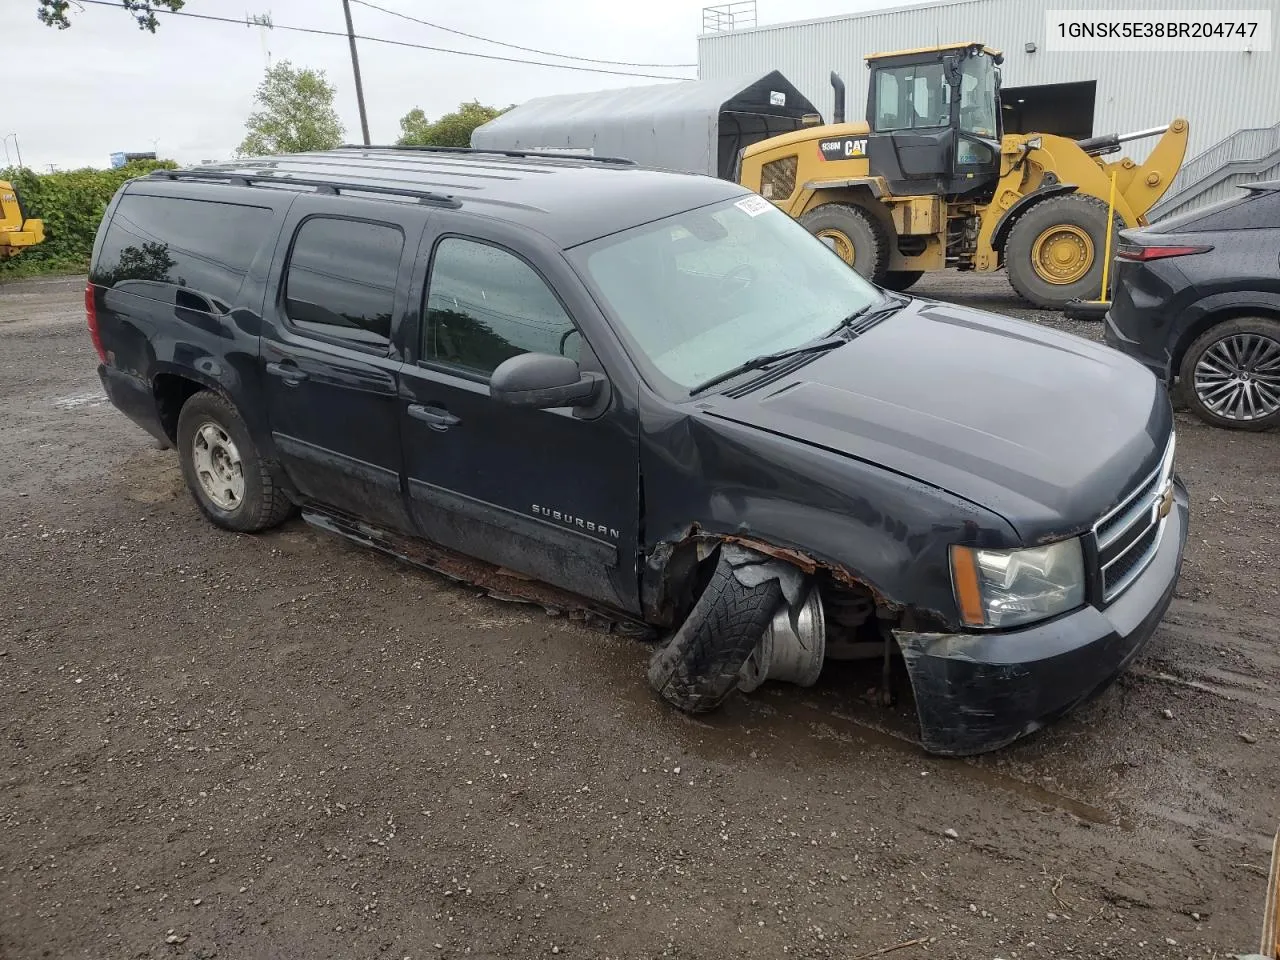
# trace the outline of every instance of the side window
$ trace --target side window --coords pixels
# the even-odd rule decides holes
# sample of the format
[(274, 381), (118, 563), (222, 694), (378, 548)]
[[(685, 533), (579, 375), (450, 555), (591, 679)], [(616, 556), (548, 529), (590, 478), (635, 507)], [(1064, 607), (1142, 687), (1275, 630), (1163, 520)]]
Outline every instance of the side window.
[(119, 287), (122, 291), (198, 310), (224, 313), (230, 310), (250, 265), (264, 239), (273, 214), (269, 208), (129, 193), (121, 197), (106, 231), (98, 258), (91, 269), (91, 281), (102, 286)]
[(288, 318), (299, 328), (373, 345), (389, 344), (397, 277), (404, 243), (403, 233), (396, 226), (328, 217), (315, 217), (305, 220), (296, 234), (285, 276), (285, 307)]
[(883, 69), (877, 73), (876, 112), (875, 128), (879, 131), (888, 131), (898, 129), (903, 125), (899, 118), (899, 105), (900, 95), (898, 77), (894, 71)]
[(527, 263), (507, 251), (484, 243), (452, 237), (439, 242), (434, 255), (427, 298), (422, 357), (428, 360), (453, 365), (486, 376), (509, 357), (531, 352), (562, 354), (577, 360), (581, 341), (570, 318), (545, 282)]
[(882, 132), (944, 126), (949, 122), (950, 87), (946, 82), (941, 63), (895, 68), (880, 68), (876, 74), (875, 130)]

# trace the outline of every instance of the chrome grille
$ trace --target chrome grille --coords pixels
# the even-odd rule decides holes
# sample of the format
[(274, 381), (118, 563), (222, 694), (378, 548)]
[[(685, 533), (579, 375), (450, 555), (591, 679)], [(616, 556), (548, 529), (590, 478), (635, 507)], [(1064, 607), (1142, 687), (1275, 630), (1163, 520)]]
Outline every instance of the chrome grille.
[(1176, 438), (1172, 435), (1159, 466), (1115, 508), (1096, 523), (1093, 528), (1102, 585), (1103, 601), (1109, 602), (1119, 596), (1143, 571), (1157, 552), (1167, 518), (1160, 516), (1159, 505), (1171, 486)]

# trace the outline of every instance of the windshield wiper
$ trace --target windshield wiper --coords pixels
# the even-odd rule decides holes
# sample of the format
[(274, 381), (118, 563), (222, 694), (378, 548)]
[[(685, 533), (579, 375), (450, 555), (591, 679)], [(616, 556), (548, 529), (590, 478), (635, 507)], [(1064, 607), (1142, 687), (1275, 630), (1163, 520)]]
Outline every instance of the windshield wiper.
[(885, 318), (899, 311), (910, 302), (910, 297), (901, 297), (886, 293), (884, 300), (871, 303), (859, 308), (842, 320), (840, 324), (827, 335), (834, 335), (847, 329), (853, 329), (855, 337)]
[(850, 342), (846, 336), (833, 335), (795, 347), (758, 356), (748, 360), (693, 387), (689, 392), (689, 396), (695, 396), (712, 387), (738, 376), (743, 373), (763, 368), (780, 361), (794, 357), (823, 352), (842, 346)]

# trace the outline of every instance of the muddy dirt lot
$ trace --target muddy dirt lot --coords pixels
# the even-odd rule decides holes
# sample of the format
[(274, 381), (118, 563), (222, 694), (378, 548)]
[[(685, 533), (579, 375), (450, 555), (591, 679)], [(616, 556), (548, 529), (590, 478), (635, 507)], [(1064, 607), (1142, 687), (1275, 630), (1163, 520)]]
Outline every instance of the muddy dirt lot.
[[(1217, 433), (1180, 413), (1180, 469), (1192, 492), (1193, 532), (1180, 592), (1165, 623), (1132, 670), (1099, 700), (1026, 742), (970, 762), (933, 759), (914, 746), (909, 696), (887, 710), (869, 700), (875, 667), (830, 668), (815, 689), (767, 688), (702, 722), (680, 717), (651, 697), (643, 681), (648, 647), (527, 606), (499, 602), (293, 523), (267, 536), (233, 536), (203, 522), (183, 489), (175, 459), (103, 402), (82, 320), (80, 282), (51, 280), (0, 287), (0, 957), (222, 957), (855, 957), (905, 943), (891, 958), (1219, 957), (1256, 948), (1270, 839), (1280, 817), (1280, 437)], [(930, 280), (921, 292), (1019, 314), (1003, 277)]]

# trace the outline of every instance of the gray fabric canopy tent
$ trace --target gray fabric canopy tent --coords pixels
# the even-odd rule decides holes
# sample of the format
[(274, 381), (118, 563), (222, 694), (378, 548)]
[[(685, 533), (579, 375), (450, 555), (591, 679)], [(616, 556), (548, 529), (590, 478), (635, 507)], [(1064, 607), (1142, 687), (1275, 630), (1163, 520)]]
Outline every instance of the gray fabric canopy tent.
[(817, 114), (815, 107), (777, 70), (767, 74), (712, 81), (688, 81), (532, 99), (474, 130), (470, 144), (475, 148), (571, 152), (625, 158), (646, 166), (735, 179), (738, 152), (750, 144), (800, 127), (804, 116)]

